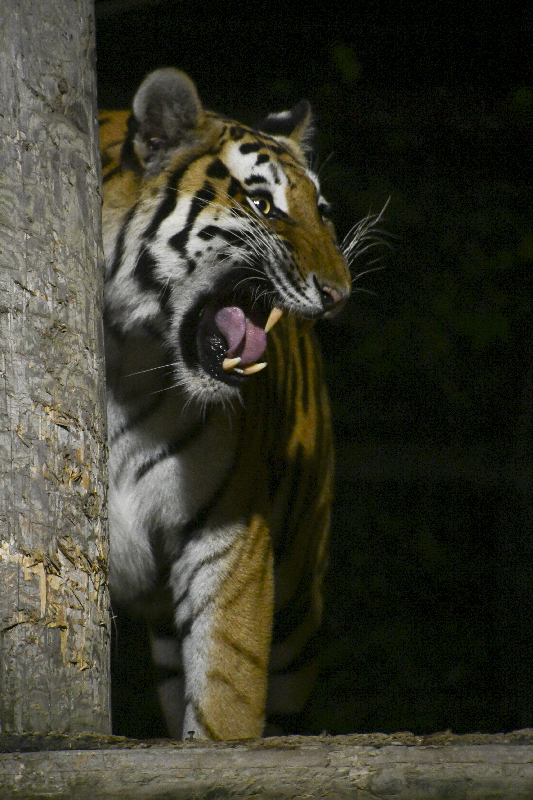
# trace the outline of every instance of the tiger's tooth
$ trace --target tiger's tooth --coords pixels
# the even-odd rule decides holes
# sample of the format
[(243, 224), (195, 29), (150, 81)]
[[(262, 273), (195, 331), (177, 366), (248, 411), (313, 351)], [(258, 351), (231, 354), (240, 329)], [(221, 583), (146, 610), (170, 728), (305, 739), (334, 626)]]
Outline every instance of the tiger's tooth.
[(241, 359), (239, 356), (235, 358), (226, 358), (223, 360), (222, 367), (224, 371), (229, 371), (236, 367), (240, 363)]
[(268, 333), (280, 319), (283, 313), (282, 309), (277, 307), (273, 307), (267, 320), (264, 330)]
[(246, 375), (250, 375), (259, 372), (267, 366), (267, 362), (258, 362), (242, 369), (242, 374)]

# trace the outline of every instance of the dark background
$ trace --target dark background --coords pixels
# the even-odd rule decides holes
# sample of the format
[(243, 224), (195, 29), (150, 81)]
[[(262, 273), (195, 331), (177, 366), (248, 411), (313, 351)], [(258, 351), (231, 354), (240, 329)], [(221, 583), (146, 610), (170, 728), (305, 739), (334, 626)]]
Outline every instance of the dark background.
[[(324, 192), (333, 205), (339, 235), (367, 213), (379, 211), (390, 196), (384, 224), (393, 251), (383, 247), (354, 265), (355, 274), (377, 265), (368, 262), (377, 255), (384, 270), (361, 276), (348, 308), (334, 324), (320, 326), (336, 425), (338, 478), (319, 687), (295, 731), (336, 733), (411, 730), (418, 734), (441, 730), (494, 732), (533, 725), (531, 478), (531, 264), (533, 252), (531, 176), (532, 146), (531, 8), (491, 10), (467, 3), (462, 13), (454, 7), (372, 4), (330, 4), (311, 12), (306, 4), (148, 2), (96, 0), (99, 105), (125, 108), (147, 70), (173, 64), (192, 75), (206, 106), (249, 122), (308, 97), (316, 113), (318, 161)], [(160, 732), (157, 726), (144, 728), (130, 710), (144, 707), (150, 667), (136, 662), (132, 685), (117, 668), (114, 686), (117, 732), (148, 736)], [(140, 631), (120, 633), (123, 643)]]

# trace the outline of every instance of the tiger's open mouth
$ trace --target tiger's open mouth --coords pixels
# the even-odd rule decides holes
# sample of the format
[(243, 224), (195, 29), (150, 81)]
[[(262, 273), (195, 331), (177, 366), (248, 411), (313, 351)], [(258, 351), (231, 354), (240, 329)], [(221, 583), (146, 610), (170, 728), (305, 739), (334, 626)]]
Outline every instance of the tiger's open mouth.
[(267, 363), (264, 358), (267, 347), (267, 334), (284, 313), (276, 306), (267, 305), (257, 300), (250, 291), (231, 292), (227, 290), (211, 297), (196, 307), (196, 313), (186, 326), (187, 361), (191, 366), (198, 365), (211, 377), (230, 386), (240, 386), (245, 379), (266, 367)]

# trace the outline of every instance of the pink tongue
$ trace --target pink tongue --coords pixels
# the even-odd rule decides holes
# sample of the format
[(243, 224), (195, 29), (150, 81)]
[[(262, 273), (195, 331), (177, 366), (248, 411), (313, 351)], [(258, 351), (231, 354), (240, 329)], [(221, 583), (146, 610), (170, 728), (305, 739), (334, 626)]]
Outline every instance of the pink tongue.
[(245, 315), (240, 307), (221, 307), (214, 316), (216, 326), (228, 344), (227, 357), (240, 357), (242, 367), (257, 362), (263, 355), (267, 346), (266, 334), (263, 328)]

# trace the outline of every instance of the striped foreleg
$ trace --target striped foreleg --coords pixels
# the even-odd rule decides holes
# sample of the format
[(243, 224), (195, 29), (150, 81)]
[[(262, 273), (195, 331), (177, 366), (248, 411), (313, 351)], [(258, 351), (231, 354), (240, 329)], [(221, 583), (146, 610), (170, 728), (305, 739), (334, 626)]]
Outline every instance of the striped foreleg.
[(273, 563), (269, 532), (263, 519), (255, 515), (246, 527), (210, 534), (204, 530), (201, 539), (187, 546), (171, 577), (176, 607), (176, 624), (181, 632), (183, 662), (185, 677), (185, 707), (183, 727), (184, 736), (193, 730), (195, 736), (217, 739), (253, 738), (261, 736), (263, 731), (266, 696), (268, 656), (270, 644), (273, 604)]
[(149, 632), (152, 658), (155, 669), (155, 679), (159, 699), (169, 736), (181, 740), (184, 726), (185, 703), (184, 694), (185, 685), (182, 659), (181, 642), (170, 620), (169, 625), (149, 625)]

